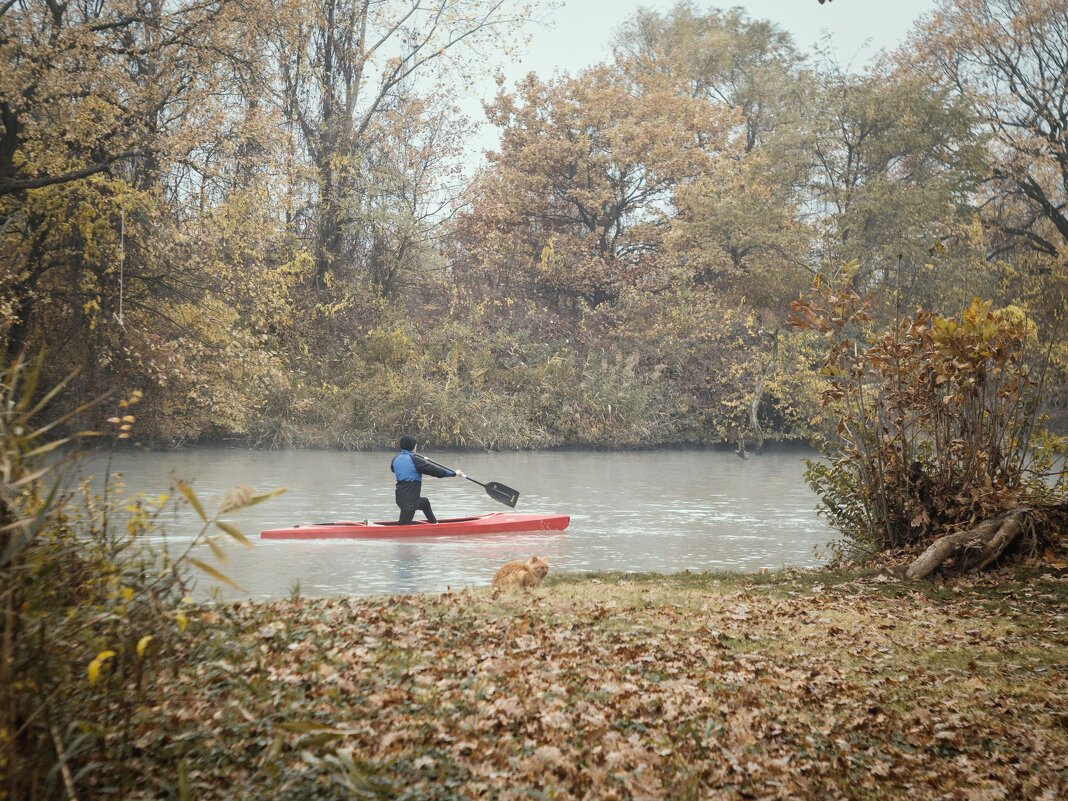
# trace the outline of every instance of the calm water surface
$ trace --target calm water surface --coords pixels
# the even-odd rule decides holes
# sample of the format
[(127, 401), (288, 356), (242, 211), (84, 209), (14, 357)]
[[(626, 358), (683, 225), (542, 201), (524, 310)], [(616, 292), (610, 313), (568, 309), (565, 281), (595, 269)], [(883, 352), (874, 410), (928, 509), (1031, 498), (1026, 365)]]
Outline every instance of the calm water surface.
[[(221, 448), (198, 448), (177, 452), (125, 452), (111, 456), (110, 471), (121, 473), (127, 494), (159, 494), (180, 478), (191, 482), (210, 510), (228, 487), (244, 483), (261, 491), (284, 486), (289, 490), (280, 497), (235, 514), (234, 521), (257, 544), (253, 550), (230, 544), (225, 572), (247, 591), (247, 596), (222, 586), (222, 597), (274, 598), (289, 594), (297, 583), (305, 596), (382, 594), (443, 591), (449, 587), (487, 586), (500, 563), (536, 554), (548, 556), (552, 572), (726, 570), (753, 571), (784, 566), (813, 566), (820, 562), (813, 549), (834, 539), (834, 533), (815, 513), (816, 498), (802, 480), (804, 452), (769, 453), (743, 460), (730, 452), (687, 450), (615, 453), (589, 452), (427, 453), (433, 458), (483, 481), (499, 481), (522, 492), (516, 512), (568, 513), (572, 520), (567, 532), (389, 540), (294, 541), (258, 540), (259, 530), (305, 522), (360, 519), (396, 519), (389, 452), (255, 451)], [(507, 510), (469, 480), (427, 478), (422, 485), (439, 518)], [(198, 529), (196, 513), (185, 507), (166, 513), (163, 523), (172, 548), (190, 540)], [(108, 458), (94, 455), (83, 467), (98, 478), (107, 470)], [(200, 579), (196, 594), (206, 596), (215, 585), (207, 576)]]

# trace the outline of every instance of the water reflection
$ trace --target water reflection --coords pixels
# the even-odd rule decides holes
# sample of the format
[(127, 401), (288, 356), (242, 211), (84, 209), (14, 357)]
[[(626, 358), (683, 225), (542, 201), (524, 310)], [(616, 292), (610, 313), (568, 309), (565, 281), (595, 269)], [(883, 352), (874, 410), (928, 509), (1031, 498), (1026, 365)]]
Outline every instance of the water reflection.
[[(627, 571), (744, 570), (817, 564), (813, 549), (832, 539), (833, 532), (814, 514), (815, 498), (802, 480), (804, 453), (769, 453), (742, 461), (729, 452), (682, 450), (624, 453), (572, 452), (476, 454), (435, 453), (433, 457), (484, 481), (500, 481), (522, 492), (518, 510), (570, 514), (573, 520), (567, 532), (366, 541), (259, 541), (259, 530), (318, 520), (392, 519), (396, 514), (389, 454), (318, 451), (270, 452), (200, 447), (176, 453), (124, 452), (113, 457), (111, 469), (122, 473), (128, 493), (159, 493), (178, 477), (191, 481), (209, 506), (232, 484), (247, 483), (261, 490), (288, 485), (288, 493), (239, 514), (238, 525), (258, 543), (252, 551), (233, 545), (226, 571), (255, 598), (284, 597), (297, 583), (307, 596), (422, 592), (487, 585), (501, 563), (535, 554), (548, 556), (552, 571), (623, 570)], [(504, 509), (470, 481), (428, 479), (423, 486), (439, 516), (460, 516)], [(167, 535), (176, 544), (193, 536), (199, 522), (191, 510), (183, 508), (165, 517)], [(107, 459), (97, 456), (86, 463), (86, 472), (103, 473)], [(212, 585), (204, 578), (197, 593), (206, 596)], [(221, 588), (223, 598), (242, 595), (228, 588)]]

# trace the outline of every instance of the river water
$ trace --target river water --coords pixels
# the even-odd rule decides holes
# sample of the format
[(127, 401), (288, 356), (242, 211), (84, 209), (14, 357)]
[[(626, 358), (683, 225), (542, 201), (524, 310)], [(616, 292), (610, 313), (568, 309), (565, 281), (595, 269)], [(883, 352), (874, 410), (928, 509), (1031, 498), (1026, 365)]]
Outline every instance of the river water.
[[(389, 452), (265, 451), (201, 447), (175, 452), (126, 451), (84, 459), (81, 469), (99, 482), (106, 472), (119, 473), (127, 496), (160, 494), (182, 478), (193, 485), (210, 513), (226, 488), (245, 483), (261, 491), (287, 486), (285, 494), (229, 517), (257, 545), (253, 550), (229, 543), (223, 571), (246, 591), (241, 593), (202, 575), (195, 595), (268, 599), (287, 595), (297, 587), (306, 597), (430, 592), (489, 585), (496, 568), (508, 560), (547, 556), (551, 572), (727, 570), (745, 571), (820, 564), (814, 550), (834, 539), (834, 533), (815, 512), (817, 499), (803, 481), (804, 459), (812, 454), (796, 451), (770, 452), (743, 460), (730, 451), (678, 450), (627, 452), (577, 452), (427, 453), (437, 461), (461, 469), (481, 482), (498, 481), (521, 492), (517, 512), (569, 513), (572, 522), (565, 532), (408, 539), (308, 541), (259, 540), (259, 531), (304, 522), (363, 519), (396, 519)], [(469, 480), (427, 478), (422, 485), (439, 518), (507, 510)], [(162, 519), (171, 551), (190, 541), (200, 526), (194, 511), (184, 505), (166, 510)], [(207, 550), (199, 557), (215, 563)]]

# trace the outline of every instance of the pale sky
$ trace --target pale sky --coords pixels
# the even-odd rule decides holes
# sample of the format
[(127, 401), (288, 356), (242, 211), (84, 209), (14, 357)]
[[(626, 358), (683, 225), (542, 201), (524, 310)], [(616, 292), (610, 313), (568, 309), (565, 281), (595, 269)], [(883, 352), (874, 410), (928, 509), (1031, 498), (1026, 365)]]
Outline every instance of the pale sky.
[[(830, 35), (834, 54), (843, 68), (862, 69), (881, 49), (891, 50), (904, 41), (915, 21), (936, 8), (936, 0), (832, 0), (822, 5), (816, 0), (743, 0), (718, 2), (697, 0), (694, 4), (699, 11), (714, 8), (742, 7), (751, 19), (770, 20), (791, 34), (800, 53), (811, 53), (826, 33)], [(572, 74), (610, 58), (610, 43), (620, 24), (631, 18), (638, 8), (667, 11), (676, 5), (676, 0), (557, 0), (557, 7), (545, 14), (550, 25), (529, 28), (531, 40), (520, 58), (503, 66), (507, 89), (512, 89), (516, 81), (529, 72), (536, 72), (543, 80), (565, 71)], [(475, 162), (482, 160), (474, 153), (498, 146), (498, 134), (490, 125), (483, 124), (481, 133), (470, 146)], [(477, 121), (482, 120), (479, 102), (474, 96), (462, 104), (469, 115)], [(484, 97), (491, 97), (496, 91), (487, 74), (485, 85), (476, 92)]]
[[(825, 32), (830, 33), (839, 60), (844, 66), (853, 63), (860, 67), (880, 49), (892, 49), (903, 41), (915, 20), (936, 8), (936, 0), (836, 0), (820, 5), (818, 0), (748, 0), (717, 2), (694, 3), (697, 9), (741, 7), (751, 19), (767, 19), (793, 35), (796, 46), (803, 52), (810, 52)], [(574, 72), (608, 58), (610, 54), (609, 44), (615, 31), (640, 8), (666, 12), (676, 5), (676, 0), (564, 0), (549, 16), (553, 26), (530, 29), (533, 37), (526, 57), (505, 71), (510, 78), (532, 71), (549, 78), (556, 70)]]

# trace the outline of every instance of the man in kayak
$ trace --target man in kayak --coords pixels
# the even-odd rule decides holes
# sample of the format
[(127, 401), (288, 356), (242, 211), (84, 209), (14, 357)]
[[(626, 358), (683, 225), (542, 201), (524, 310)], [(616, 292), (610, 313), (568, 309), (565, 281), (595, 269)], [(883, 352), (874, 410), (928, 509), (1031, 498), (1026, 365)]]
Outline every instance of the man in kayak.
[(455, 477), (465, 477), (464, 473), (458, 470), (454, 471), (428, 462), (417, 454), (418, 443), (414, 436), (407, 435), (400, 437), (399, 444), (401, 451), (391, 462), (391, 470), (396, 478), (395, 500), (400, 509), (399, 525), (412, 523), (416, 510), (422, 511), (429, 523), (437, 523), (429, 499), (421, 496), (421, 485), (422, 475), (429, 475), (436, 478)]

